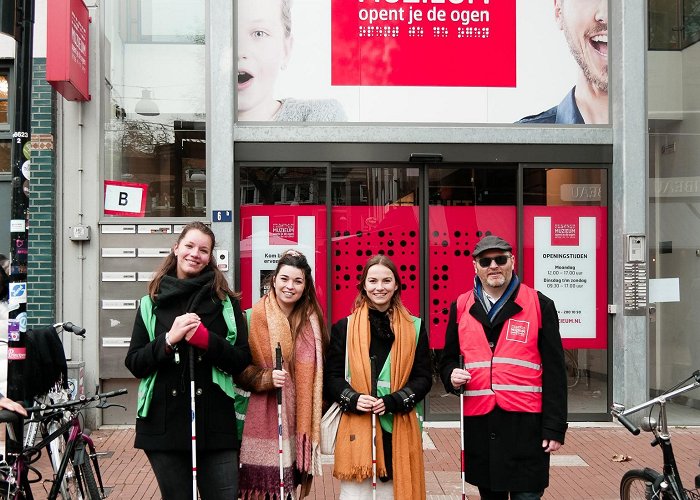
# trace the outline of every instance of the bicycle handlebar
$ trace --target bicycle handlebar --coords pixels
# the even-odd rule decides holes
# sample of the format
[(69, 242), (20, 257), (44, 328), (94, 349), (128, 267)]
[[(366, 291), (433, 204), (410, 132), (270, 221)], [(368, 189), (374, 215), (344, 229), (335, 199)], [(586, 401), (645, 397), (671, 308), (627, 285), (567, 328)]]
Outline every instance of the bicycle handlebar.
[(77, 325), (76, 325), (71, 322), (66, 322), (64, 323), (59, 323), (53, 324), (54, 328), (58, 327), (62, 327), (64, 331), (68, 331), (73, 333), (81, 337), (85, 338), (86, 329)]
[(700, 387), (700, 370), (696, 370), (686, 381), (695, 379), (694, 381), (682, 387), (664, 393), (657, 397), (626, 410), (623, 405), (614, 404), (611, 410), (611, 414), (634, 435), (638, 435), (640, 431), (626, 416), (632, 414), (656, 404), (665, 405), (666, 401), (670, 400), (679, 395), (686, 392)]
[(86, 405), (91, 402), (98, 401), (106, 398), (110, 398), (128, 393), (127, 389), (124, 388), (104, 393), (99, 393), (89, 397), (81, 396), (80, 399), (65, 402), (56, 404), (44, 404), (26, 408), (27, 413), (32, 412), (46, 410), (54, 410), (65, 409), (77, 406)]
[(635, 436), (640, 434), (640, 429), (636, 426), (628, 419), (622, 414), (617, 414), (616, 416), (619, 422), (626, 428)]
[(0, 422), (9, 423), (17, 423), (21, 417), (21, 415), (17, 413), (10, 410), (2, 409), (4, 410), (0, 410)]

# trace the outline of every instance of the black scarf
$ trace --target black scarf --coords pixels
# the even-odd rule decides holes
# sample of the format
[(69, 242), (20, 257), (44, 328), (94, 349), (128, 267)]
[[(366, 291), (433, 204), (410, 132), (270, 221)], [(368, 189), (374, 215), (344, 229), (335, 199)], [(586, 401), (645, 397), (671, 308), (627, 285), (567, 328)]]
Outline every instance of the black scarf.
[(180, 279), (172, 275), (165, 275), (160, 283), (158, 293), (156, 297), (155, 304), (166, 308), (174, 303), (181, 303), (185, 305), (185, 312), (194, 312), (207, 295), (213, 295), (214, 272), (210, 269), (206, 269), (196, 277)]

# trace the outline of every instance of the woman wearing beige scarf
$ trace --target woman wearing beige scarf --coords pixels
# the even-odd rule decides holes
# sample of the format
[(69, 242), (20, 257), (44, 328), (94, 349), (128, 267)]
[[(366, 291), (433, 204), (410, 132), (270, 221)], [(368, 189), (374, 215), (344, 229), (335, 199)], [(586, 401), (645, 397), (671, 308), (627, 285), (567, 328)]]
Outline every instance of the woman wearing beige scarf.
[[(415, 406), (424, 399), (432, 384), (429, 350), (427, 334), (419, 319), (411, 316), (400, 300), (401, 282), (395, 264), (385, 255), (377, 255), (369, 260), (363, 270), (352, 314), (336, 323), (332, 328), (331, 341), (325, 364), (324, 391), (326, 399), (338, 402), (344, 411), (337, 434), (333, 475), (341, 480), (340, 500), (372, 499), (372, 413), (383, 417), (382, 425), (377, 424), (377, 498), (422, 499), (426, 498), (421, 432)], [(377, 373), (384, 372), (383, 381), (389, 381), (388, 393), (380, 397), (371, 397), (370, 356), (376, 357)], [(345, 369), (346, 347), (348, 374)]]
[[(249, 343), (253, 360), (236, 381), (251, 393), (245, 419), (240, 458), (240, 497), (245, 500), (284, 500), (297, 497), (296, 492), (300, 484), (302, 497), (308, 494), (313, 476), (321, 474), (320, 451), (320, 425), (322, 406), (323, 352), (327, 343), (327, 332), (321, 308), (316, 295), (311, 269), (305, 256), (298, 251), (288, 250), (281, 257), (272, 277), (270, 291), (253, 306), (250, 316)], [(282, 391), (282, 462), (285, 499), (280, 499), (280, 459), (277, 412), (277, 391), (280, 387)], [(282, 352), (283, 370), (275, 369), (275, 348), (280, 344)]]

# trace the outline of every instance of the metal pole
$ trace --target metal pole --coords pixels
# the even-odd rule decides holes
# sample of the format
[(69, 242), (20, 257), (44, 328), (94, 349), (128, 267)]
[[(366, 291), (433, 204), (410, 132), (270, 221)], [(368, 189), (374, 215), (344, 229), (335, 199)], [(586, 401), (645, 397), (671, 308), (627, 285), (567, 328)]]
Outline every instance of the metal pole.
[(191, 450), (192, 472), (192, 496), (193, 500), (197, 500), (197, 454), (196, 431), (196, 404), (195, 397), (196, 393), (195, 374), (195, 358), (196, 354), (194, 346), (190, 345), (189, 348), (189, 363), (190, 383), (191, 417)]
[[(284, 479), (283, 448), (282, 414), (282, 388), (278, 388), (277, 393), (278, 428), (279, 465), (280, 485), (280, 500), (285, 500), (284, 493), (285, 486), (284, 483)], [(275, 352), (276, 355), (275, 370), (282, 370), (282, 353), (281, 344), (278, 342)]]
[[(26, 352), (24, 335), (26, 331), (26, 288), (28, 253), (29, 164), (30, 158), (32, 66), (34, 7), (34, 0), (16, 0), (16, 24), (15, 37), (16, 41), (13, 134), (11, 153), (12, 173), (11, 231), (10, 306), (9, 317), (12, 327), (8, 340), (8, 396), (17, 400), (24, 400), (23, 363)], [(21, 447), (22, 440), (20, 427), (18, 443)], [(19, 332), (15, 327), (19, 322)]]
[[(460, 406), (459, 420), (460, 424), (460, 433), (461, 455), (461, 472), (462, 500), (466, 500), (465, 479), (465, 457), (464, 434), (464, 385), (462, 385), (459, 390)], [(460, 369), (464, 369), (464, 357), (460, 353), (459, 360), (459, 365)]]
[[(377, 446), (376, 441), (377, 429), (376, 422), (377, 416), (373, 410), (371, 415), (372, 427), (372, 475), (373, 473), (372, 482), (372, 496), (373, 500), (376, 500), (377, 472)], [(376, 398), (377, 396), (377, 376), (376, 357), (371, 355), (370, 359), (371, 395)]]

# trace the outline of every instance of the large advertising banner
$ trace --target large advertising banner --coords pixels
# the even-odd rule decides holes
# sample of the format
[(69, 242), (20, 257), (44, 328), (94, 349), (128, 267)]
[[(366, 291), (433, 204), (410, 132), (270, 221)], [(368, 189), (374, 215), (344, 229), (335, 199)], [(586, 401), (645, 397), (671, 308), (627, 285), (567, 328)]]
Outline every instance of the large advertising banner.
[(250, 307), (269, 290), (269, 279), (273, 273), (279, 259), (286, 250), (293, 249), (305, 254), (311, 268), (319, 300), (325, 311), (326, 299), (325, 288), (327, 276), (326, 271), (326, 206), (311, 206), (307, 205), (297, 206), (268, 206), (244, 206), (240, 208), (241, 226), (240, 258), (242, 303), (244, 309)]
[(607, 245), (606, 207), (524, 207), (525, 238), (524, 242), (525, 268), (524, 281), (552, 299), (556, 304), (564, 349), (607, 348), (607, 261), (606, 257)]
[(498, 123), (608, 125), (608, 0), (565, 1), (556, 0), (236, 0), (237, 70), (237, 121), (266, 121), (448, 123)]

